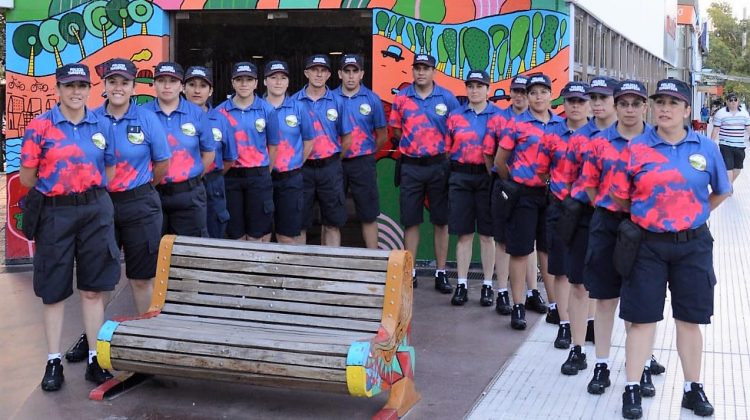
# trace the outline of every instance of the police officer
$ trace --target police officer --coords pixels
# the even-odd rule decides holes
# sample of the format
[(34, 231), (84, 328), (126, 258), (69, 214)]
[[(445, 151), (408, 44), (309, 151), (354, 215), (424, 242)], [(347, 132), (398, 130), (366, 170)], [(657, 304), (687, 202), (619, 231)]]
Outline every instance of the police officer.
[(307, 230), (312, 224), (314, 206), (317, 201), (320, 208), (322, 230), (321, 243), (330, 246), (340, 246), (341, 242), (340, 228), (346, 223), (345, 197), (343, 179), (343, 170), (340, 157), (347, 154), (351, 143), (352, 121), (341, 97), (329, 90), (326, 84), (331, 75), (331, 65), (327, 55), (317, 54), (306, 58), (304, 74), (308, 82), (301, 90), (294, 94), (293, 98), (305, 106), (316, 124), (315, 137), (312, 150), (303, 167), (304, 190), (303, 221), (301, 242), (306, 244)]
[(113, 377), (98, 365), (95, 347), (97, 334), (104, 320), (105, 292), (114, 290), (120, 275), (119, 252), (115, 238), (113, 206), (105, 187), (114, 174), (115, 162), (115, 147), (109, 123), (86, 108), (91, 86), (89, 67), (82, 64), (68, 64), (56, 69), (56, 89), (59, 96), (58, 104), (29, 123), (22, 141), (20, 177), (21, 184), (31, 189), (25, 200), (27, 205), (24, 216), (25, 234), (36, 241), (33, 282), (35, 294), (42, 299), (44, 325), (47, 339), (48, 359), (41, 386), (44, 391), (59, 391), (64, 379), (60, 348), (65, 301), (73, 292), (73, 273), (75, 264), (77, 285), (81, 299), (83, 321), (90, 349), (85, 376), (86, 380), (100, 384)]
[[(453, 291), (445, 271), (448, 247), (448, 225), (449, 213), (447, 179), (449, 170), (445, 155), (446, 149), (445, 140), (447, 115), (452, 111), (459, 108), (459, 103), (450, 91), (434, 83), (436, 61), (434, 57), (424, 54), (417, 54), (414, 58), (412, 68), (414, 82), (396, 95), (392, 106), (389, 123), (393, 127), (395, 138), (399, 139), (400, 163), (400, 221), (405, 227), (405, 247), (416, 256), (420, 236), (419, 227), (423, 220), (425, 196), (429, 199), (430, 221), (433, 225), (434, 235), (434, 251), (437, 265), (435, 275), (435, 288), (441, 292), (447, 294)], [(413, 285), (417, 285), (416, 274), (413, 270)]]
[(487, 135), (488, 120), (501, 111), (487, 100), (490, 82), (488, 74), (481, 70), (473, 70), (468, 73), (466, 83), (468, 103), (452, 111), (447, 120), (446, 148), (450, 156), (449, 199), (450, 203), (449, 232), (458, 236), (456, 255), (458, 280), (456, 290), (450, 302), (454, 305), (462, 305), (468, 300), (467, 283), (469, 267), (471, 261), (474, 233), (479, 232), (481, 258), (484, 278), (479, 301), (482, 306), (491, 306), (493, 302), (492, 278), (495, 248), (492, 236), (492, 219), (490, 205), (490, 189), (492, 181), (490, 174), (495, 138)]
[(304, 182), (302, 171), (303, 163), (311, 152), (315, 133), (312, 119), (307, 109), (299, 102), (287, 96), (289, 84), (289, 65), (284, 61), (272, 60), (265, 65), (264, 81), (267, 91), (266, 101), (275, 108), (280, 134), (271, 176), (273, 181), (274, 221), (276, 238), (279, 243), (301, 243), (302, 217)]
[(620, 318), (633, 323), (626, 333), (626, 386), (623, 395), (622, 417), (635, 419), (642, 417), (641, 392), (638, 380), (642, 365), (650, 356), (656, 322), (662, 320), (667, 286), (670, 290), (672, 310), (676, 326), (677, 347), (685, 380), (682, 406), (701, 416), (712, 415), (713, 409), (704, 392), (700, 377), (703, 342), (699, 324), (708, 324), (713, 313), (713, 294), (716, 281), (712, 254), (713, 240), (706, 224), (710, 212), (729, 196), (732, 190), (719, 149), (711, 140), (684, 126), (684, 120), (690, 116), (691, 88), (678, 79), (665, 79), (658, 82), (655, 94), (651, 96), (656, 123), (654, 128), (631, 140), (620, 155), (623, 171), (613, 180), (612, 196), (625, 210), (630, 209), (630, 219), (620, 223), (618, 244), (629, 243), (635, 250), (633, 264), (625, 264), (627, 254), (617, 254), (620, 269), (627, 276), (621, 288)]
[(522, 330), (526, 328), (525, 312), (526, 308), (520, 303), (523, 298), (524, 282), (529, 256), (534, 249), (535, 244), (541, 259), (546, 259), (545, 212), (547, 197), (546, 183), (537, 176), (537, 152), (543, 133), (551, 131), (555, 126), (564, 123), (561, 118), (551, 113), (550, 109), (552, 84), (549, 77), (540, 72), (529, 76), (528, 84), (529, 110), (516, 117), (515, 122), (507, 127), (500, 142), (497, 154), (494, 162), (500, 176), (504, 181), (503, 188), (510, 199), (506, 203), (509, 215), (506, 226), (506, 251), (510, 256), (510, 277), (514, 304), (511, 315), (511, 328)]
[(548, 135), (543, 136), (540, 144), (537, 171), (545, 180), (549, 180), (549, 204), (546, 214), (546, 230), (548, 249), (548, 272), (554, 276), (555, 295), (557, 299), (556, 309), (559, 315), (559, 324), (557, 336), (554, 342), (554, 348), (569, 349), (571, 342), (571, 323), (568, 314), (568, 297), (570, 286), (568, 275), (569, 265), (568, 244), (558, 231), (557, 227), (563, 212), (563, 203), (570, 194), (571, 181), (568, 176), (568, 147), (570, 142), (581, 136), (579, 130), (588, 123), (589, 105), (589, 85), (583, 82), (573, 81), (566, 84), (561, 93), (564, 100), (564, 109), (566, 117), (564, 123), (556, 125)]
[(345, 54), (341, 59), (338, 74), (342, 82), (341, 86), (334, 90), (334, 94), (339, 95), (347, 108), (352, 121), (351, 145), (342, 159), (345, 191), (350, 190), (355, 204), (357, 216), (362, 226), (362, 233), (367, 248), (378, 248), (378, 229), (376, 220), (380, 212), (375, 153), (381, 148), (387, 137), (386, 123), (383, 105), (380, 97), (362, 84), (364, 73), (363, 57), (353, 54)]
[(258, 81), (258, 70), (254, 63), (244, 61), (234, 64), (231, 76), (235, 94), (216, 107), (228, 120), (236, 140), (238, 157), (233, 166), (225, 175), (226, 179), (227, 204), (230, 216), (227, 234), (228, 238), (255, 241), (269, 241), (272, 230), (274, 209), (271, 167), (279, 140), (278, 126), (274, 108), (263, 99), (255, 95)]
[(157, 99), (141, 106), (155, 113), (166, 133), (172, 156), (167, 174), (156, 188), (160, 195), (164, 219), (162, 228), (163, 232), (182, 235), (207, 237), (206, 218), (206, 192), (201, 178), (214, 160), (215, 143), (207, 116), (200, 108), (181, 96), (183, 88), (183, 68), (176, 62), (161, 62), (156, 66), (154, 74), (154, 85)]
[(213, 238), (224, 238), (229, 217), (226, 200), (224, 173), (230, 169), (237, 158), (236, 142), (228, 121), (225, 116), (212, 107), (209, 100), (213, 92), (213, 81), (211, 71), (204, 66), (192, 66), (187, 69), (185, 76), (185, 97), (208, 114), (209, 124), (216, 147), (214, 160), (207, 169), (203, 179), (207, 197), (207, 227), (208, 235)]

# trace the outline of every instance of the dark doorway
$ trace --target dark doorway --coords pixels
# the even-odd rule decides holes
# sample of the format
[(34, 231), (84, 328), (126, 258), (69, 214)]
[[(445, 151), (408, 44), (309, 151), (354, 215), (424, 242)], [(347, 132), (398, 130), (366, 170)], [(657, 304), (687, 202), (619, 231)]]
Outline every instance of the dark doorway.
[[(214, 76), (214, 103), (221, 102), (231, 91), (231, 65), (237, 61), (250, 60), (257, 65), (261, 73), (266, 62), (275, 59), (287, 60), (291, 68), (290, 93), (295, 92), (304, 86), (303, 63), (305, 57), (317, 53), (329, 54), (334, 69), (328, 83), (330, 88), (336, 88), (340, 83), (337, 73), (340, 53), (358, 53), (365, 57), (366, 66), (370, 69), (372, 44), (372, 25), (371, 10), (316, 10), (262, 11), (254, 10), (181, 12), (176, 14), (175, 49), (175, 59), (186, 68), (191, 65), (202, 65), (212, 69)], [(371, 87), (371, 74), (366, 70), (364, 83)], [(263, 95), (265, 86), (260, 82), (256, 94)]]

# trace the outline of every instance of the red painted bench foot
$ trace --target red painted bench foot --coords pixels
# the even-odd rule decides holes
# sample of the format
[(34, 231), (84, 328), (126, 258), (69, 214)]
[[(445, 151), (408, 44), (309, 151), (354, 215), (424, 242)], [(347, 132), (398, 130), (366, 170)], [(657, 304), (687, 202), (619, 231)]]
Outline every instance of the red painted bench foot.
[(110, 398), (138, 385), (148, 379), (152, 377), (152, 375), (128, 372), (121, 372), (111, 379), (98, 386), (90, 392), (89, 399), (99, 401), (101, 401), (106, 398)]
[(371, 418), (374, 420), (394, 420), (402, 417), (421, 399), (421, 395), (416, 390), (413, 379), (405, 376), (400, 379), (392, 385), (386, 405), (377, 413)]

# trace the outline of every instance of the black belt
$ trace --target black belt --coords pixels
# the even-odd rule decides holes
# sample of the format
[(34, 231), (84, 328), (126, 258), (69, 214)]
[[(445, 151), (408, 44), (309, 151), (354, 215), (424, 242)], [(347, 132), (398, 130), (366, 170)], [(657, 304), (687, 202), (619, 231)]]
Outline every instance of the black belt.
[(400, 159), (401, 159), (402, 164), (409, 164), (414, 165), (427, 166), (444, 162), (446, 158), (444, 154), (442, 154), (431, 156), (413, 157), (402, 154)]
[(71, 206), (88, 204), (97, 200), (97, 198), (107, 194), (106, 189), (99, 187), (94, 188), (84, 192), (64, 195), (50, 196), (44, 196), (44, 204), (51, 206)]
[(450, 167), (451, 171), (456, 172), (468, 174), (487, 174), (487, 168), (485, 164), (469, 164), (461, 163), (454, 161), (450, 161)]
[(209, 182), (214, 180), (222, 176), (223, 176), (223, 170), (215, 170), (213, 171), (205, 174), (204, 176), (204, 180)]
[(357, 160), (361, 160), (366, 158), (370, 158), (374, 157), (374, 153), (370, 154), (362, 155), (352, 157), (344, 158), (342, 158), (342, 161), (345, 162), (349, 162)]
[(269, 166), (262, 166), (260, 167), (234, 167), (230, 169), (226, 172), (225, 177), (230, 178), (243, 178), (257, 176), (261, 176), (265, 173), (269, 172)]
[(548, 197), (548, 202), (552, 204), (559, 204), (562, 202), (555, 194), (550, 191), (549, 190)]
[(140, 196), (147, 195), (154, 190), (150, 183), (144, 184), (129, 190), (117, 192), (109, 192), (110, 196), (113, 202), (118, 202), (130, 200)]
[(621, 220), (630, 219), (630, 213), (628, 212), (613, 211), (603, 207), (596, 207), (596, 210), (599, 210), (603, 212), (607, 215), (621, 221)]
[(652, 240), (665, 242), (680, 243), (687, 242), (697, 237), (708, 229), (707, 225), (704, 224), (695, 229), (688, 229), (677, 232), (653, 232), (645, 230), (645, 238)]
[(197, 176), (181, 182), (173, 183), (161, 184), (156, 187), (157, 191), (161, 194), (168, 195), (172, 195), (192, 190), (195, 187), (201, 185), (201, 177)]
[(548, 191), (547, 186), (541, 186), (535, 187), (529, 186), (522, 184), (518, 184), (520, 187), (520, 191), (522, 195), (546, 195)]
[(289, 178), (295, 175), (301, 171), (301, 168), (297, 168), (289, 171), (277, 172), (279, 171), (273, 171), (271, 174), (272, 179), (275, 180), (281, 180)]
[(309, 159), (305, 161), (304, 166), (312, 167), (315, 168), (319, 168), (327, 166), (329, 164), (340, 160), (340, 153), (334, 153), (334, 154), (325, 158), (317, 159)]

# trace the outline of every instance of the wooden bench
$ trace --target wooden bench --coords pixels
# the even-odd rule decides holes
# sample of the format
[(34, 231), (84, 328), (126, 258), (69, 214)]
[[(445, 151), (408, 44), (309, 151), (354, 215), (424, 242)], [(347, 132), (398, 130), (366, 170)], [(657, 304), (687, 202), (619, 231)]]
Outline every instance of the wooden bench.
[[(376, 418), (402, 417), (420, 398), (413, 383), (415, 351), (410, 344), (410, 325), (412, 309), (412, 256), (409, 252), (313, 246), (295, 246), (167, 235), (161, 241), (152, 302), (148, 313), (140, 317), (106, 321), (99, 332), (97, 346), (99, 364), (104, 368), (148, 374), (247, 382), (266, 386), (347, 392), (354, 396), (370, 397), (390, 389), (388, 401)], [(91, 398), (98, 399), (123, 380), (116, 378), (92, 391)]]

